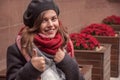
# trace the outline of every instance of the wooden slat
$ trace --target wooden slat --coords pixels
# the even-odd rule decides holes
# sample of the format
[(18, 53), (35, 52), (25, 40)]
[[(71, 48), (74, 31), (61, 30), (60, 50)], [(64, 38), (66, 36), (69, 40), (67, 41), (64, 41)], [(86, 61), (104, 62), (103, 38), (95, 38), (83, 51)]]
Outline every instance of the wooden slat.
[[(119, 77), (120, 73), (120, 32), (116, 32), (116, 34), (119, 36), (94, 36), (96, 39), (97, 37), (97, 39), (100, 43), (111, 44), (112, 44), (111, 49), (111, 77)], [(119, 25), (119, 27), (120, 27), (120, 26)]]
[(104, 48), (103, 49), (99, 51), (91, 50), (75, 50), (75, 56), (79, 64), (89, 65), (93, 65), (92, 72), (92, 80), (110, 80), (110, 60), (111, 46), (110, 44), (103, 44)]

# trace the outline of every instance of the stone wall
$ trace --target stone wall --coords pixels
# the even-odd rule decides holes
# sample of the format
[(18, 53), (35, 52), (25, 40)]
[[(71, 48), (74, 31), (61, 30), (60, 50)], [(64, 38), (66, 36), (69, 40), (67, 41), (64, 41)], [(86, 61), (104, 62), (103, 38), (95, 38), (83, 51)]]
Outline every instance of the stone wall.
[[(68, 29), (69, 33), (73, 32), (77, 32), (81, 30), (84, 26), (89, 25), (91, 23), (100, 23), (103, 18), (109, 15), (115, 14), (120, 16), (120, 9), (119, 11), (120, 5), (119, 7), (120, 3), (118, 2), (116, 2), (108, 0), (55, 0), (58, 5), (59, 5), (61, 13), (60, 14), (60, 18), (63, 23), (63, 25), (68, 27)], [(0, 16), (0, 39), (1, 37), (0, 44), (0, 63), (4, 63), (5, 62), (6, 54), (6, 50), (9, 45), (15, 42), (15, 39), (17, 35), (17, 33), (23, 24), (22, 21), (22, 17), (23, 13), (26, 8), (26, 7), (30, 1), (31, 0), (0, 0), (0, 11), (1, 9)]]

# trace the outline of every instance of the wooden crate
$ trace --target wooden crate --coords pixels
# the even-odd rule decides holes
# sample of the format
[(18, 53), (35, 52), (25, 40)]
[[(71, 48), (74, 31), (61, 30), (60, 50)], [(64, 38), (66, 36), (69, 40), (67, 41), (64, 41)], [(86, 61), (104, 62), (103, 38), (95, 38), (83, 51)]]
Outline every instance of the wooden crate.
[(104, 47), (102, 49), (98, 51), (94, 50), (75, 50), (75, 54), (76, 60), (77, 60), (79, 64), (92, 65), (93, 65), (92, 74), (92, 80), (110, 80), (110, 58), (111, 48), (111, 44), (101, 44), (103, 45), (100, 45)]
[(118, 77), (120, 74), (120, 36), (118, 31), (117, 34), (118, 32), (118, 36), (114, 37), (110, 36), (93, 36), (98, 39), (97, 40), (101, 43), (103, 43), (112, 44), (111, 49), (111, 77)]
[(6, 70), (1, 70), (0, 73), (0, 80), (6, 80)]
[(92, 80), (92, 65), (81, 65), (80, 63), (79, 68), (80, 66), (80, 71), (83, 75), (85, 79), (86, 80)]
[(109, 25), (114, 29), (112, 30), (119, 31), (120, 31), (120, 25)]

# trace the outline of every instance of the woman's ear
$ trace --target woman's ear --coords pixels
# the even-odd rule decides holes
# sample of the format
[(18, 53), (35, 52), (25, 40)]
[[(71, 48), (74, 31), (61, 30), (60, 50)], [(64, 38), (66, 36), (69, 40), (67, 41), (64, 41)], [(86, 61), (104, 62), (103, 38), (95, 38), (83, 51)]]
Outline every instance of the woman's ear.
[(59, 25), (62, 26), (62, 22), (58, 19)]

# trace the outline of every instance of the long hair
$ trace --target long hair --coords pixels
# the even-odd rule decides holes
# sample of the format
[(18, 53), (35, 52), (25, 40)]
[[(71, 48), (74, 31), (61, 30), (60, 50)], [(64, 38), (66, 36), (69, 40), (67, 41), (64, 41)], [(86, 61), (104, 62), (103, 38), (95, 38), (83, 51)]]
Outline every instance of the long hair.
[[(40, 26), (42, 22), (43, 18), (44, 12), (40, 14), (36, 20), (33, 26), (33, 27), (30, 28), (26, 26), (24, 30), (22, 32), (21, 45), (22, 48), (26, 49), (26, 50), (29, 54), (29, 51), (32, 51), (33, 47), (33, 45), (34, 41), (33, 43), (34, 35), (40, 32), (39, 29), (40, 31)], [(67, 43), (69, 39), (68, 32), (67, 33), (67, 28), (64, 27), (59, 19), (58, 18), (59, 24), (58, 32), (61, 34), (63, 41), (63, 43), (61, 47), (64, 47)]]

